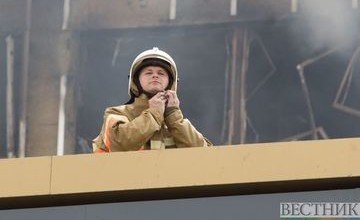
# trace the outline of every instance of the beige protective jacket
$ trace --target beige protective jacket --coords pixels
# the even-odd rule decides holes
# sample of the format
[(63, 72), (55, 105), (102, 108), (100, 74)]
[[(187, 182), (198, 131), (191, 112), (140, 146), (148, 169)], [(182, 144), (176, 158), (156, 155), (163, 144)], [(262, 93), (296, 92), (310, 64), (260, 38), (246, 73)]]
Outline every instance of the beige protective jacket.
[(105, 111), (103, 126), (99, 136), (94, 139), (93, 146), (93, 152), (133, 151), (147, 149), (181, 148), (186, 147), (203, 147), (213, 145), (196, 130), (189, 120), (183, 118), (181, 110), (177, 107), (171, 107), (166, 109), (164, 115), (154, 109), (149, 109), (148, 98), (144, 95), (141, 96), (135, 99), (134, 103), (120, 106), (107, 108)]

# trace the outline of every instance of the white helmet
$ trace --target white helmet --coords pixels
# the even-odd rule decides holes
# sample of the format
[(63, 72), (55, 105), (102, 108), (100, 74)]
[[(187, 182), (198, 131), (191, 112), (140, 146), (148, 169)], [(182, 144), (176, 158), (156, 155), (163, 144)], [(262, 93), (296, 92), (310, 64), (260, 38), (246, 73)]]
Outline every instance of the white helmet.
[(134, 80), (134, 76), (139, 70), (145, 66), (146, 66), (146, 61), (150, 59), (152, 60), (154, 59), (160, 61), (158, 64), (164, 64), (160, 66), (165, 67), (165, 68), (171, 75), (173, 81), (170, 89), (174, 91), (176, 91), (177, 87), (177, 68), (175, 63), (171, 56), (165, 52), (161, 50), (156, 47), (152, 48), (154, 49), (147, 50), (139, 54), (134, 60), (131, 66), (130, 70), (129, 81), (128, 92), (130, 96), (134, 95), (136, 96), (140, 95), (139, 93), (139, 89), (135, 83)]

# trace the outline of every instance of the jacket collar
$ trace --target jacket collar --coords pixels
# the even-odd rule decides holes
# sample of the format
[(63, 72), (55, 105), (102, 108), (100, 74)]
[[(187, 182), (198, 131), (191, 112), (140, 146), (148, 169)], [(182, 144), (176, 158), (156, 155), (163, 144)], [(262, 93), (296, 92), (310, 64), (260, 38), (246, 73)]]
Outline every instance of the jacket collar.
[(144, 94), (139, 95), (141, 96), (135, 98), (134, 103), (134, 105), (139, 107), (142, 106), (149, 107), (148, 101), (149, 101), (148, 97)]
[(140, 96), (135, 98), (134, 102), (130, 105), (131, 107), (131, 109), (136, 116), (141, 114), (142, 112), (143, 111), (149, 108), (149, 105), (148, 100), (149, 100), (145, 94), (141, 94)]

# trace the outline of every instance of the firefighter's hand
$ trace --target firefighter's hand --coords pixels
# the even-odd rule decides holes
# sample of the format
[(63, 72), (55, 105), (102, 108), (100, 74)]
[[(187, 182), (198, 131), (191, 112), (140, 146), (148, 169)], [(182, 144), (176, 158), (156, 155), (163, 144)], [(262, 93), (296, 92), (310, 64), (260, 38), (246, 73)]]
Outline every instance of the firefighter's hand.
[(159, 92), (149, 100), (149, 107), (155, 109), (161, 113), (162, 114), (164, 114), (165, 109), (165, 105), (167, 98), (166, 100), (165, 92)]
[(167, 107), (179, 107), (180, 103), (180, 102), (175, 91), (169, 90), (167, 90), (165, 95), (167, 99)]

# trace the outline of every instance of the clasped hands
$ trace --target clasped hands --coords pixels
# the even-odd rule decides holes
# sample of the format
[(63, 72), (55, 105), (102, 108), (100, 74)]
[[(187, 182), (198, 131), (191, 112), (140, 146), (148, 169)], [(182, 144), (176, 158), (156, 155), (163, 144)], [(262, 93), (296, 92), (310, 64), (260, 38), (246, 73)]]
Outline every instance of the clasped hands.
[(176, 92), (171, 90), (169, 90), (165, 91), (159, 92), (149, 100), (149, 107), (152, 108), (156, 109), (162, 113), (163, 115), (165, 111), (165, 108), (170, 107), (179, 107), (180, 103), (178, 98)]

